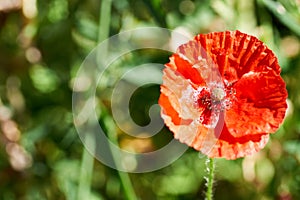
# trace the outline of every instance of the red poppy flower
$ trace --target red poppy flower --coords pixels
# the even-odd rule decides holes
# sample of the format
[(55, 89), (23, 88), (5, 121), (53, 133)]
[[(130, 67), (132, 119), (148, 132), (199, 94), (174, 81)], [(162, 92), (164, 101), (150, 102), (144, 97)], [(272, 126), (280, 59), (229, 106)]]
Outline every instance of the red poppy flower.
[(161, 114), (166, 124), (173, 133), (175, 138), (211, 157), (222, 157), (228, 159), (234, 159), (252, 154), (260, 150), (266, 145), (270, 133), (274, 133), (282, 122), (284, 118), (287, 106), (286, 102), (287, 94), (284, 81), (280, 76), (280, 67), (274, 53), (255, 37), (236, 31), (227, 31), (196, 35), (194, 39), (179, 47), (176, 53), (171, 56), (169, 62), (163, 72), (163, 81), (159, 103), (162, 109)]

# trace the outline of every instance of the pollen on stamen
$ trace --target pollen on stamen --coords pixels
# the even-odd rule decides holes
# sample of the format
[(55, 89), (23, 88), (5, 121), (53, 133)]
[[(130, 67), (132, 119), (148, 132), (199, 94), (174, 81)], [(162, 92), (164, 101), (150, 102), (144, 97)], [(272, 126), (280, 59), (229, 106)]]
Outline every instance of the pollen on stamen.
[(223, 100), (226, 95), (226, 93), (223, 88), (215, 87), (217, 88), (213, 88), (212, 91), (212, 96), (213, 100), (217, 101), (219, 102)]
[(195, 91), (193, 97), (201, 114), (200, 113), (199, 121), (200, 123), (209, 128), (214, 128), (218, 122), (220, 113), (225, 111), (226, 110), (231, 108), (235, 95), (235, 91), (230, 87), (223, 86), (223, 84), (211, 83), (211, 87), (201, 87), (200, 90)]

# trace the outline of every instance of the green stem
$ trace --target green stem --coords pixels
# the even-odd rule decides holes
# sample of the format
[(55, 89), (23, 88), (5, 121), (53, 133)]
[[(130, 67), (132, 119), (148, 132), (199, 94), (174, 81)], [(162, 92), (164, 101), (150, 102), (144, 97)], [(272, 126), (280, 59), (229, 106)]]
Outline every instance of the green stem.
[(214, 159), (212, 158), (207, 158), (206, 162), (207, 168), (208, 177), (206, 178), (207, 182), (206, 184), (207, 188), (206, 195), (206, 200), (212, 200), (213, 198), (213, 190), (214, 174), (214, 167), (215, 169), (214, 163)]

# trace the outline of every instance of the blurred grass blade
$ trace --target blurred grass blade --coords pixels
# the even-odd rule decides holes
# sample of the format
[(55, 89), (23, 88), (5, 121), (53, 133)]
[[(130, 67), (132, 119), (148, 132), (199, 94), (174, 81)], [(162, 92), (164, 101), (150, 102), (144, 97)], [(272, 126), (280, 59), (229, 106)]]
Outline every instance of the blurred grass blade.
[[(100, 104), (103, 116), (101, 116), (102, 119), (106, 126), (107, 130), (107, 134), (108, 138), (114, 145), (118, 146), (118, 137), (116, 133), (116, 129), (115, 124), (113, 120), (108, 113), (108, 111), (104, 105), (100, 102), (98, 103)], [(123, 187), (126, 198), (124, 199), (131, 200), (136, 200), (137, 198), (128, 173), (117, 170), (120, 178), (120, 181)], [(117, 159), (120, 155), (113, 151), (111, 151), (112, 153), (113, 158), (116, 165), (117, 167), (119, 163)]]
[[(90, 199), (90, 195), (92, 176), (93, 171), (94, 159), (92, 155), (94, 152), (89, 153), (86, 148), (84, 149), (82, 159), (81, 171), (79, 184), (78, 195), (78, 199)], [(98, 31), (98, 44), (108, 38), (109, 34), (110, 27), (111, 9), (112, 0), (102, 0), (101, 5), (99, 22)], [(118, 171), (119, 176), (121, 182), (123, 186), (126, 199), (133, 200), (137, 199), (131, 182), (128, 174), (123, 172)], [(118, 144), (117, 139), (115, 133), (115, 127), (114, 123), (109, 123), (112, 121), (108, 115), (102, 117), (102, 119), (108, 128), (107, 135), (110, 140), (117, 145)], [(101, 65), (102, 62), (101, 59), (105, 59), (106, 52), (101, 50), (101, 54), (97, 54), (97, 63)], [(92, 134), (89, 134), (87, 139), (94, 142), (94, 138), (92, 138)], [(102, 110), (106, 110), (102, 104)], [(97, 143), (92, 143), (95, 145)], [(115, 162), (116, 160), (114, 155)], [(95, 148), (92, 149), (95, 150)]]
[(111, 13), (111, 8), (112, 0), (103, 0), (101, 4), (100, 18), (99, 21), (98, 38), (98, 43), (99, 43), (108, 38), (109, 34), (110, 25)]
[[(94, 162), (94, 157), (90, 154), (94, 154), (94, 152), (90, 152), (85, 148), (84, 147), (82, 158), (81, 168), (80, 175), (78, 193), (77, 199), (90, 199), (90, 194), (92, 178)], [(109, 20), (111, 16), (111, 0), (103, 0), (101, 4), (100, 12), (100, 16), (98, 30), (98, 43), (102, 42), (105, 39), (109, 36), (110, 20)], [(92, 144), (97, 145), (92, 141), (94, 141), (93, 134), (89, 134), (88, 133), (87, 138)], [(94, 150), (95, 152), (95, 148), (91, 148)]]
[(76, 21), (75, 27), (76, 25), (76, 29), (79, 33), (81, 35), (84, 37), (93, 41), (97, 41), (97, 34), (98, 28), (96, 23), (95, 23), (91, 20), (87, 18), (81, 18)]
[(300, 36), (300, 24), (285, 8), (281, 3), (272, 1), (270, 0), (262, 0), (263, 4), (279, 19), (282, 23), (294, 32), (299, 36)]
[[(80, 171), (79, 184), (77, 198), (78, 200), (85, 199), (90, 199), (90, 191), (92, 179), (93, 169), (94, 161), (94, 157), (88, 152), (87, 148), (84, 148), (83, 151), (81, 167)], [(93, 134), (89, 133), (87, 133), (87, 137), (86, 135), (89, 144), (94, 144), (94, 147), (91, 149), (95, 149), (95, 144)]]

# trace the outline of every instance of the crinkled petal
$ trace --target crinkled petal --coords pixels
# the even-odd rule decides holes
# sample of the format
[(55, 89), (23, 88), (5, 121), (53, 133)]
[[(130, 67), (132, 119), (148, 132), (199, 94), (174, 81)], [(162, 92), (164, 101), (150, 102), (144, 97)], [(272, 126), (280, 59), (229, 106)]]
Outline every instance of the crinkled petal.
[(224, 120), (224, 112), (220, 117), (219, 123), (215, 129), (208, 129), (204, 132), (198, 131), (196, 136), (193, 142), (190, 146), (203, 153), (211, 157), (217, 158), (217, 157), (229, 159), (235, 159), (249, 155), (251, 155), (256, 152), (263, 148), (267, 143), (269, 138), (269, 133), (260, 133), (248, 135), (244, 135), (239, 137), (234, 137), (229, 131)]
[(204, 48), (209, 56), (218, 66), (221, 74), (226, 80), (230, 82), (234, 82), (250, 71), (261, 71), (261, 66), (268, 66), (272, 69), (278, 74), (280, 74), (280, 67), (276, 57), (272, 51), (266, 47), (266, 45), (255, 37), (242, 33), (239, 31), (228, 31), (224, 32), (217, 32), (206, 34), (200, 34), (195, 37), (195, 40), (200, 42), (202, 47)]
[(239, 137), (247, 135), (251, 135), (261, 133), (272, 133), (276, 131), (283, 120), (285, 115), (285, 111), (287, 107), (286, 100), (287, 96), (287, 92), (285, 88), (285, 84), (281, 77), (271, 70), (261, 73), (255, 72), (251, 72), (245, 75), (233, 86), (236, 90), (236, 94), (232, 108), (226, 111), (225, 119), (229, 132), (235, 137)]
[(170, 63), (167, 64), (167, 67), (169, 67), (175, 71), (186, 79), (188, 79), (193, 83), (197, 85), (202, 85), (205, 83), (198, 71), (194, 68), (192, 66), (189, 62), (181, 58), (178, 54), (174, 54), (170, 59)]
[(159, 103), (162, 109), (161, 113), (166, 125), (167, 125), (174, 134), (174, 137), (184, 143), (190, 145), (194, 139), (197, 132), (198, 126), (194, 122), (199, 114), (197, 110), (193, 108), (193, 97), (194, 89), (191, 85), (190, 81), (182, 76), (171, 68), (164, 68), (163, 84), (161, 87), (161, 94), (159, 99)]

